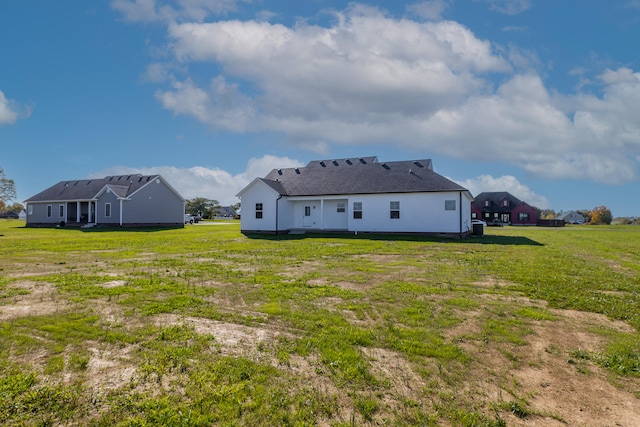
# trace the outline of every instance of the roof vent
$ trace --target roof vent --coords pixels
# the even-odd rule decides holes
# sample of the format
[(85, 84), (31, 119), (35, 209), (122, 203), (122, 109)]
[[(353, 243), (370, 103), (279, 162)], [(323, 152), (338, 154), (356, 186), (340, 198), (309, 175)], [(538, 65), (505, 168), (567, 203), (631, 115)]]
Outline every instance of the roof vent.
[(363, 158), (359, 158), (360, 163), (365, 164), (366, 164), (366, 162)]
[(278, 169), (277, 171), (278, 175), (282, 175), (283, 174), (281, 169)]
[(88, 186), (91, 182), (91, 180), (88, 180), (87, 183)]
[(352, 165), (352, 163), (350, 159), (347, 159), (346, 162), (348, 165)]
[(110, 178), (109, 176), (109, 181), (112, 181), (114, 177), (112, 175)]
[(300, 172), (299, 168), (295, 168), (295, 172), (296, 174), (300, 174)]
[(325, 165), (324, 161), (320, 161), (319, 163), (322, 167), (326, 167), (326, 163)]
[(386, 163), (382, 163), (381, 165), (384, 169), (389, 170), (390, 170), (390, 168)]
[(417, 167), (422, 168), (424, 167), (420, 162), (416, 161), (413, 162)]
[(333, 160), (332, 163), (336, 166), (338, 166), (339, 165), (337, 161), (335, 160)]

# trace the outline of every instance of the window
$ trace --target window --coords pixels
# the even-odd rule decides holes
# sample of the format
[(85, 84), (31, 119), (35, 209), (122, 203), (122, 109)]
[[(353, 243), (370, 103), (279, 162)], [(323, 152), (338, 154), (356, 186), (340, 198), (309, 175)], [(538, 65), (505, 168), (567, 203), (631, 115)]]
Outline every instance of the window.
[(106, 218), (110, 218), (111, 216), (111, 203), (106, 203), (105, 206), (105, 216)]
[(354, 202), (353, 205), (353, 218), (356, 219), (362, 219), (362, 202)]
[(28, 208), (27, 209), (28, 215), (32, 215), (33, 213), (33, 205), (28, 205)]
[(391, 201), (390, 204), (390, 218), (393, 219), (399, 219), (400, 217), (400, 202), (398, 201)]
[(509, 205), (509, 201), (505, 199), (504, 201), (503, 199), (502, 206), (504, 207), (508, 207)]
[(476, 212), (472, 212), (471, 217), (473, 219), (477, 219), (477, 215)]
[(59, 217), (62, 218), (64, 217), (64, 205), (59, 205)]
[(255, 215), (256, 219), (262, 219), (263, 217), (263, 204), (261, 203), (256, 203), (255, 208)]
[(311, 206), (305, 206), (304, 209), (304, 216), (306, 217), (310, 217), (311, 215)]
[(345, 204), (346, 203), (337, 203), (337, 212), (340, 213), (344, 213), (346, 211)]
[(456, 209), (456, 200), (445, 200), (445, 210), (450, 211), (455, 211)]
[(47, 205), (47, 217), (50, 218), (52, 217), (52, 207), (51, 205)]
[(529, 214), (524, 212), (520, 212), (522, 213), (519, 213), (518, 217), (520, 221), (528, 221), (529, 219)]
[(484, 207), (488, 207), (490, 206), (490, 202), (489, 200), (485, 200), (484, 203)]

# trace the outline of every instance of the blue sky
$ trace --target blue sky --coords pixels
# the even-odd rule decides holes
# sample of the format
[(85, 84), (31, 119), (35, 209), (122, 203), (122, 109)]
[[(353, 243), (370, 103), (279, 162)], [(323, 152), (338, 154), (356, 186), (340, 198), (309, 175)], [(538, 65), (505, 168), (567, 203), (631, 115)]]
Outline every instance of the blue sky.
[(187, 198), (204, 197), (235, 204), (235, 194), (254, 178), (274, 168), (298, 166), (313, 160), (377, 155), (381, 161), (432, 158), (435, 170), (467, 187), (474, 194), (484, 191), (508, 191), (533, 205), (556, 210), (589, 209), (605, 204), (617, 216), (640, 216), (640, 59), (636, 42), (640, 39), (640, 0), (565, 0), (558, 2), (535, 0), (457, 0), (350, 2), (331, 0), (292, 1), (248, 0), (116, 0), (102, 2), (21, 0), (0, 2), (0, 167), (15, 181), (19, 202), (59, 181), (125, 173), (161, 173)]

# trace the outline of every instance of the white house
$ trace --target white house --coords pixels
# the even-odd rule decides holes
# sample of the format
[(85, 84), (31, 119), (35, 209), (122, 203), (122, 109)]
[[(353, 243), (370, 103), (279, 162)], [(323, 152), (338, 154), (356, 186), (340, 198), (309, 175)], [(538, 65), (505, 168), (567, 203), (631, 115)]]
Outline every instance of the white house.
[(263, 178), (256, 178), (238, 194), (242, 204), (241, 229), (243, 233), (263, 232), (270, 233), (287, 233), (293, 231), (316, 231), (443, 234), (465, 236), (471, 232), (471, 202), (473, 198), (468, 190), (433, 171), (431, 160), (417, 160), (380, 163), (376, 157), (314, 161), (302, 168), (275, 169)]

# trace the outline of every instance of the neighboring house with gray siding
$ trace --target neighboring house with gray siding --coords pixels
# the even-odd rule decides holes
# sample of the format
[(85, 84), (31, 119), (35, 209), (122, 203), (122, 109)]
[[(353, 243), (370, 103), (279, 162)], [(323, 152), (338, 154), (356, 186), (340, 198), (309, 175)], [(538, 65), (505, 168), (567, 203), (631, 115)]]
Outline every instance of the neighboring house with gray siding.
[(280, 233), (311, 231), (441, 234), (467, 236), (471, 229), (471, 206), (472, 196), (468, 190), (433, 171), (431, 160), (417, 160), (380, 163), (376, 157), (363, 158), (312, 161), (305, 167), (272, 170), (265, 178), (256, 178), (238, 194), (242, 202), (241, 231), (245, 233), (257, 232)]
[(185, 199), (160, 175), (151, 175), (147, 176), (132, 174), (93, 179), (62, 181), (33, 196), (25, 201), (27, 208), (26, 225), (31, 227), (64, 225), (83, 227), (99, 225), (106, 226), (134, 227), (139, 226), (184, 226)]
[(582, 224), (586, 222), (586, 217), (581, 214), (575, 211), (571, 211), (563, 213), (557, 216), (556, 219), (560, 219), (564, 221), (565, 223), (570, 224)]

